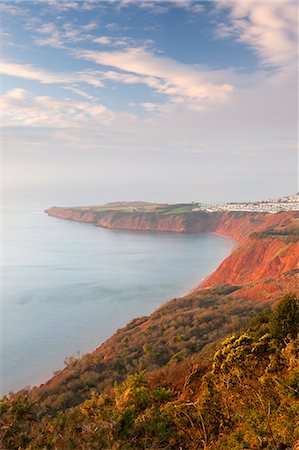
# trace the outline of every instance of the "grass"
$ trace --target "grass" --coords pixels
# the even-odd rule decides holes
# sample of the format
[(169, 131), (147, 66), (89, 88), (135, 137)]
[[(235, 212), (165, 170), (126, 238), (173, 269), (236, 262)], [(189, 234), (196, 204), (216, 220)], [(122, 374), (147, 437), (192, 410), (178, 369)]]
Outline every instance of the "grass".
[(181, 214), (185, 213), (190, 212), (196, 207), (196, 204), (176, 204), (172, 205), (166, 204), (160, 204), (148, 202), (114, 202), (103, 205), (95, 206), (91, 206), (90, 210), (98, 212), (123, 212), (127, 213), (142, 212), (157, 212), (163, 214)]
[(193, 209), (197, 207), (197, 205), (193, 204), (183, 204), (183, 205), (172, 207), (165, 212), (165, 214), (182, 214), (188, 212), (192, 212)]
[(122, 212), (149, 212), (153, 211), (157, 209), (160, 209), (165, 207), (165, 205), (160, 205), (155, 203), (145, 202), (114, 202), (112, 203), (108, 203), (104, 205), (100, 206), (94, 206), (90, 208), (94, 211), (101, 212), (113, 211)]

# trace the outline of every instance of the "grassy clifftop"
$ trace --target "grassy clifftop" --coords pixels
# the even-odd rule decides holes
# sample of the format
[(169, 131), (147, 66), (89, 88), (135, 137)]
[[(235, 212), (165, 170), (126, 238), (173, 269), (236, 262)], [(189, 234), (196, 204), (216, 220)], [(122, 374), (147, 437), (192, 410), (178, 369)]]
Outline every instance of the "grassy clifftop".
[(157, 212), (161, 214), (179, 214), (187, 212), (191, 212), (197, 205), (193, 203), (165, 204), (161, 204), (157, 203), (136, 201), (137, 202), (112, 202), (102, 205), (96, 205), (90, 206), (76, 207), (73, 209), (85, 211), (87, 210), (95, 212), (117, 212), (132, 213), (137, 212), (148, 213)]

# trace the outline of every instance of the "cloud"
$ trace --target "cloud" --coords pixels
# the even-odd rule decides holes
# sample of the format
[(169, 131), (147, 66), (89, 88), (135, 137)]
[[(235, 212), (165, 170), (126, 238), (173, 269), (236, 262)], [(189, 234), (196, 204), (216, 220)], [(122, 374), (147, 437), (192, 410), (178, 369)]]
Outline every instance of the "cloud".
[(155, 42), (151, 39), (137, 38), (133, 38), (126, 36), (109, 36), (103, 35), (91, 39), (93, 43), (98, 44), (102, 46), (109, 46), (110, 48), (125, 47), (134, 47), (151, 48)]
[(112, 40), (111, 37), (107, 36), (101, 36), (96, 38), (92, 41), (95, 43), (102, 45), (108, 45), (110, 44)]
[(85, 92), (84, 90), (77, 87), (75, 86), (77, 85), (73, 85), (71, 86), (64, 86), (64, 89), (67, 90), (68, 90), (80, 96), (92, 101), (95, 101), (96, 99), (95, 97)]
[(180, 8), (185, 9), (193, 13), (200, 13), (204, 10), (204, 6), (200, 3), (194, 0), (171, 0), (166, 2), (161, 1), (143, 0), (112, 0), (111, 3), (115, 3), (119, 9), (120, 9), (132, 6), (144, 9), (154, 14), (163, 14), (168, 12), (172, 8)]
[(228, 22), (220, 24), (218, 28), (218, 35), (222, 37), (233, 36), (239, 41), (247, 44), (254, 49), (264, 65), (279, 68), (286, 71), (293, 71), (297, 69), (298, 55), (298, 7), (296, 2), (284, 1), (278, 1), (274, 2), (268, 1), (258, 2), (240, 1), (228, 2), (225, 0), (218, 0), (217, 7), (228, 12)]
[(80, 2), (76, 1), (68, 1), (52, 0), (48, 0), (47, 3), (47, 5), (57, 11), (62, 12), (68, 11), (71, 10), (75, 10), (79, 9), (80, 5)]
[[(143, 108), (148, 114), (138, 116), (119, 111), (111, 111), (100, 104), (92, 104), (86, 101), (76, 101), (68, 99), (52, 99), (47, 96), (32, 96), (27, 92), (19, 89), (8, 92), (4, 97), (3, 109), (6, 114), (5, 123), (12, 128), (7, 128), (7, 139), (13, 139), (17, 148), (24, 147), (31, 148), (31, 144), (38, 136), (38, 143), (43, 135), (43, 142), (51, 149), (50, 143), (55, 138), (55, 146), (59, 149), (80, 150), (85, 154), (85, 150), (93, 148), (99, 152), (113, 148), (121, 152), (161, 152), (172, 151), (180, 153), (189, 152), (210, 154), (209, 158), (216, 158), (222, 154), (234, 154), (238, 155), (255, 154), (257, 159), (262, 154), (267, 154), (270, 160), (278, 154), (292, 153), (295, 160), (294, 146), (297, 141), (297, 107), (294, 92), (288, 85), (274, 86), (265, 75), (252, 75), (232, 98), (230, 102), (200, 111), (195, 111), (182, 107), (176, 103), (159, 104), (149, 101), (131, 107)], [(27, 130), (26, 138), (21, 134), (21, 130)]]
[(132, 6), (136, 7), (136, 6), (141, 9), (145, 9), (150, 12), (156, 14), (162, 14), (167, 12), (169, 8), (168, 7), (165, 3), (163, 4), (160, 2), (148, 0), (140, 0), (137, 2), (134, 0), (111, 0), (111, 2), (109, 3), (115, 4), (118, 9), (121, 9), (126, 8)]
[(186, 9), (194, 13), (202, 13), (205, 9), (204, 5), (203, 4), (193, 0), (173, 0), (173, 2), (174, 6)]
[(86, 24), (81, 26), (81, 29), (84, 31), (91, 31), (98, 28), (99, 25), (97, 21), (96, 20), (92, 20), (92, 21)]
[(29, 25), (28, 28), (39, 34), (44, 37), (35, 39), (35, 44), (43, 46), (49, 46), (59, 48), (64, 48), (66, 43), (72, 43), (70, 44), (81, 42), (90, 39), (90, 35), (85, 33), (96, 27), (95, 22), (91, 22), (82, 26), (75, 25), (69, 22), (64, 22), (59, 29), (54, 23), (45, 23), (38, 27)]
[(56, 32), (56, 28), (55, 24), (51, 23), (45, 23), (40, 26), (40, 27), (35, 29), (35, 31), (41, 34), (52, 34)]
[[(41, 23), (41, 21), (37, 19), (27, 21), (27, 28), (40, 36), (34, 38), (34, 43), (40, 46), (50, 46), (56, 48), (62, 48), (66, 49), (74, 45), (85, 41), (88, 42), (92, 42), (101, 46), (107, 46), (115, 48), (119, 47), (140, 46), (147, 48), (153, 46), (153, 40), (126, 36), (110, 36), (102, 34), (97, 36), (94, 32), (99, 26), (99, 22), (94, 20), (83, 25), (76, 23), (68, 22), (60, 23), (58, 27), (56, 23)], [(109, 29), (110, 32), (115, 30), (110, 30), (110, 23), (105, 28)]]
[(51, 36), (46, 38), (40, 39), (36, 39), (35, 42), (37, 45), (44, 46), (50, 46), (56, 48), (62, 48), (64, 47), (64, 43), (63, 42), (58, 34), (54, 34)]
[(92, 123), (94, 125), (97, 123), (105, 126), (109, 124), (113, 121), (113, 113), (107, 109), (104, 105), (84, 102), (76, 102), (69, 99), (57, 99), (47, 96), (31, 96), (27, 90), (17, 88), (7, 92), (2, 98), (4, 124), (8, 126), (31, 126), (54, 127), (58, 128), (65, 127), (78, 127)]
[(16, 5), (12, 5), (10, 4), (1, 2), (0, 5), (0, 13), (4, 13), (14, 15), (24, 15), (25, 13), (25, 11)]
[(7, 46), (14, 46), (13, 40), (12, 39), (11, 34), (6, 31), (2, 30), (0, 30), (0, 42), (1, 40), (2, 47)]
[[(101, 2), (98, 0), (77, 0), (73, 1), (61, 0), (43, 0), (43, 4), (48, 7), (48, 10), (54, 14), (61, 13), (65, 13), (73, 11), (87, 12), (92, 10), (101, 8)], [(31, 0), (31, 2), (36, 4), (40, 3), (40, 0)]]
[(160, 94), (166, 95), (176, 102), (178, 98), (184, 98), (200, 108), (206, 105), (226, 101), (233, 90), (233, 86), (228, 83), (212, 83), (208, 80), (210, 74), (201, 70), (196, 66), (184, 64), (169, 58), (155, 55), (141, 48), (131, 48), (124, 51), (113, 52), (81, 51), (76, 52), (77, 56), (94, 62), (101, 65), (113, 67), (125, 73), (111, 72), (107, 72), (104, 76), (113, 78), (118, 81), (126, 83), (143, 83), (145, 84)]
[(69, 84), (81, 82), (97, 87), (101, 87), (102, 83), (96, 71), (87, 71), (75, 72), (71, 74), (56, 73), (42, 70), (35, 67), (35, 66), (28, 64), (22, 64), (7, 62), (3, 61), (0, 68), (0, 73), (6, 75), (24, 79), (37, 81), (44, 84)]

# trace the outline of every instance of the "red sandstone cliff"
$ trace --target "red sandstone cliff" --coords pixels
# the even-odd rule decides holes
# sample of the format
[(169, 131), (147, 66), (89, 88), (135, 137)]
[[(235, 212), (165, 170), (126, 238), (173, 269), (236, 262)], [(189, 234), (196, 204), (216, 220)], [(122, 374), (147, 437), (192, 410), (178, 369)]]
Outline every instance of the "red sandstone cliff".
[(227, 236), (239, 241), (244, 237), (254, 231), (260, 231), (271, 226), (286, 226), (295, 216), (294, 212), (271, 214), (235, 212), (196, 212), (181, 214), (162, 214), (158, 212), (138, 212), (134, 213), (110, 211), (104, 212), (97, 212), (87, 207), (67, 208), (53, 207), (45, 211), (49, 216), (53, 216), (58, 218), (93, 224), (97, 226), (114, 229), (146, 231), (179, 232), (215, 232), (222, 235)]
[(147, 231), (174, 232), (182, 232), (186, 231), (182, 218), (178, 215), (167, 215), (163, 216), (158, 213), (126, 213), (109, 211), (107, 212), (97, 212), (83, 208), (60, 208), (54, 207), (47, 210), (48, 215), (64, 219), (72, 220), (80, 222), (91, 223), (97, 226), (114, 229)]
[[(297, 278), (299, 246), (293, 234), (292, 239), (285, 236), (260, 234), (270, 229), (281, 230), (296, 223), (297, 212), (285, 212), (273, 214), (234, 212), (196, 212), (181, 214), (162, 214), (158, 212), (138, 212), (134, 213), (109, 211), (105, 212), (98, 212), (88, 208), (61, 208), (53, 207), (46, 211), (50, 216), (93, 224), (97, 226), (114, 229), (167, 232), (212, 232), (229, 237), (237, 241), (238, 245), (229, 257), (224, 260), (217, 270), (199, 285), (192, 293), (197, 292), (201, 289), (222, 284), (228, 284), (242, 286), (242, 296), (254, 298), (268, 298), (285, 289), (297, 290)], [(239, 290), (233, 295), (241, 295)]]
[(242, 286), (241, 290), (234, 292), (232, 296), (242, 296), (248, 298), (256, 298), (263, 299), (274, 298), (282, 292), (287, 290), (295, 292), (298, 290), (298, 266), (299, 246), (299, 242), (289, 242), (283, 238), (266, 238), (262, 239), (246, 238), (240, 245), (230, 256), (226, 258), (213, 274), (212, 274), (202, 283), (198, 287), (194, 292), (198, 291), (204, 288), (212, 287), (216, 285), (227, 284)]
[[(208, 295), (217, 297), (217, 285), (233, 285), (222, 287), (222, 297), (230, 298), (229, 302), (223, 301), (222, 307), (220, 302), (213, 313), (203, 311), (204, 319), (209, 318), (217, 311), (225, 316), (230, 314), (225, 305), (231, 305), (239, 321), (240, 303), (249, 309), (268, 300), (272, 302), (287, 292), (298, 292), (298, 266), (299, 244), (296, 238), (295, 227), (298, 221), (296, 213), (279, 213), (275, 214), (223, 212), (209, 213), (204, 212), (175, 215), (164, 215), (157, 213), (138, 213), (96, 212), (86, 208), (52, 208), (46, 211), (51, 216), (88, 223), (109, 228), (149, 231), (190, 232), (213, 232), (233, 238), (238, 244), (235, 249), (209, 277), (183, 299), (177, 299), (164, 305), (148, 317), (135, 320), (124, 329), (120, 330), (94, 351), (86, 361), (87, 366), (92, 364), (93, 357), (98, 355), (102, 357), (101, 361), (103, 374), (109, 376), (109, 365), (105, 371), (107, 363), (116, 364), (122, 358), (117, 354), (119, 343), (125, 338), (129, 343), (132, 335), (139, 334), (134, 343), (134, 349), (138, 349), (137, 342), (146, 343), (148, 334), (155, 333), (155, 327), (163, 328), (164, 321), (174, 320), (168, 310), (173, 311), (173, 303), (187, 301), (186, 305), (190, 304), (191, 309), (177, 310), (183, 322), (184, 312), (192, 316), (192, 310), (201, 309), (201, 301)], [(35, 391), (34, 395), (44, 394), (71, 380), (77, 369), (71, 366), (66, 368)], [(294, 231), (283, 233), (289, 226)], [(219, 330), (215, 339), (222, 336)]]

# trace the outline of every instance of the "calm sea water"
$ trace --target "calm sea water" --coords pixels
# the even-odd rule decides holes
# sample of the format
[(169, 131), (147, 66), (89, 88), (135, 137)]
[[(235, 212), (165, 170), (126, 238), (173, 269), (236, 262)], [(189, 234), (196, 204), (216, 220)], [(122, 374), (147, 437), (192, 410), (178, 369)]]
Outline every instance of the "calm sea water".
[(54, 371), (62, 368), (65, 357), (84, 353), (93, 349), (133, 318), (148, 314), (167, 300), (183, 294), (216, 268), (232, 249), (232, 243), (228, 240), (215, 235), (201, 234), (197, 235), (124, 232), (102, 229), (90, 225), (56, 219), (48, 216), (40, 210), (8, 210), (4, 216), (3, 274), (1, 336), (1, 393), (46, 381)]

